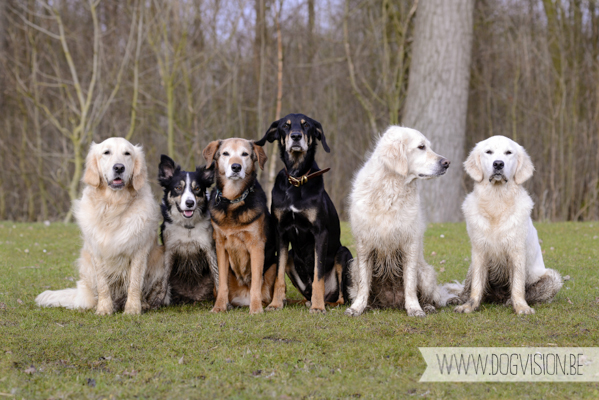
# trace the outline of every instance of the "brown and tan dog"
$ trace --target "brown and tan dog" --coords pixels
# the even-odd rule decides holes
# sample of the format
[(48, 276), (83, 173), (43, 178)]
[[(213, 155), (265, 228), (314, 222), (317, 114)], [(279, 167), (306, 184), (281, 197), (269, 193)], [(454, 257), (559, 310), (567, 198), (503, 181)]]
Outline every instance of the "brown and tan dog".
[(250, 306), (250, 314), (263, 313), (263, 306), (271, 303), (277, 271), (277, 262), (275, 242), (275, 222), (268, 211), (265, 193), (256, 178), (255, 161), (262, 169), (267, 159), (263, 148), (246, 139), (233, 138), (225, 140), (213, 141), (204, 149), (203, 154), (208, 166), (215, 162), (215, 186), (211, 193), (209, 205), (215, 240), (219, 274), (219, 282), (216, 302), (211, 312), (222, 312), (227, 310), (229, 306)]

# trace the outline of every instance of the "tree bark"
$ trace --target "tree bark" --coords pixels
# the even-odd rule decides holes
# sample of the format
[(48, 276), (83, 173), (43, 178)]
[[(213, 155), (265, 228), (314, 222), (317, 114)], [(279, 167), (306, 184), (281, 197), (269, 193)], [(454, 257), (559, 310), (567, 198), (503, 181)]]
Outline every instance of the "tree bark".
[(452, 164), (446, 176), (422, 183), (421, 197), (426, 217), (431, 222), (447, 222), (463, 220), (460, 208), (464, 195), (462, 181), (467, 109), (473, 29), (473, 0), (427, 0), (419, 3), (415, 21), (413, 51), (408, 82), (408, 91), (404, 110), (403, 125), (419, 130), (431, 141), (433, 149), (450, 160)]

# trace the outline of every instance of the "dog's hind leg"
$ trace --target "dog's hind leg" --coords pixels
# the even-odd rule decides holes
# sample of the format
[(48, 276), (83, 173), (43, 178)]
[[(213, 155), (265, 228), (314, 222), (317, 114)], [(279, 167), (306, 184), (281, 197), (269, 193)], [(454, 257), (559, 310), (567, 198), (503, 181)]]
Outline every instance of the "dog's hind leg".
[[(216, 253), (214, 249), (214, 248), (206, 252), (208, 259), (211, 274), (213, 279), (215, 290), (218, 288), (219, 284), (219, 271)], [(214, 296), (216, 297), (216, 291)]]
[(327, 304), (334, 307), (345, 304), (348, 299), (347, 290), (347, 286), (348, 270), (350, 262), (352, 258), (351, 253), (348, 248), (341, 246), (336, 254), (334, 267), (337, 280), (338, 294), (338, 298), (336, 302)]
[[(147, 276), (144, 282), (144, 297), (142, 307), (144, 310), (151, 309), (157, 309), (164, 305), (170, 305), (170, 289), (169, 280), (172, 268), (172, 253), (168, 251), (164, 252), (164, 246), (156, 246), (152, 250), (148, 259), (148, 267)], [(153, 282), (149, 280), (153, 278)]]
[(539, 280), (533, 284), (526, 287), (526, 293), (525, 297), (527, 302), (530, 303), (550, 302), (561, 288), (563, 285), (563, 281), (561, 275), (556, 271), (552, 269), (546, 269), (545, 273), (541, 276)]
[(357, 243), (357, 255), (351, 264), (352, 272), (352, 285), (357, 286), (357, 291), (355, 299), (352, 299), (352, 306), (344, 312), (349, 316), (358, 316), (363, 313), (368, 304), (368, 298), (370, 294), (370, 289), (372, 278), (374, 260), (371, 259), (361, 244)]
[(444, 306), (445, 304), (442, 300), (437, 283), (436, 273), (433, 267), (428, 264), (423, 259), (419, 261), (418, 270), (418, 287), (419, 299), (425, 309), (425, 304), (428, 308), (424, 310), (427, 313), (431, 313), (436, 312), (435, 306)]

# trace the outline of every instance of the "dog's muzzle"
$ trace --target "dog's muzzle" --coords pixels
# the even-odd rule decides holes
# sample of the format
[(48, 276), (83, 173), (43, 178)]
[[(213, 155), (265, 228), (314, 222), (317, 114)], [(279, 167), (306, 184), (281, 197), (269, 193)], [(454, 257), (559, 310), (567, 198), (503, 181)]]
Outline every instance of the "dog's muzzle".
[(495, 170), (493, 174), (490, 176), (489, 181), (489, 182), (493, 182), (493, 181), (497, 182), (501, 181), (508, 182), (508, 181), (507, 177), (503, 174), (503, 172)]
[(444, 175), (447, 171), (450, 165), (451, 161), (445, 158), (443, 158), (439, 161), (440, 167), (440, 168), (437, 173), (438, 176)]
[(122, 176), (125, 171), (125, 166), (122, 164), (118, 163), (113, 165), (113, 179), (108, 182), (109, 186), (113, 189), (118, 190), (122, 189), (125, 185), (125, 182)]
[(185, 218), (191, 218), (193, 215), (195, 211), (196, 206), (196, 202), (192, 200), (186, 200), (185, 205), (186, 209), (182, 209), (181, 212)]

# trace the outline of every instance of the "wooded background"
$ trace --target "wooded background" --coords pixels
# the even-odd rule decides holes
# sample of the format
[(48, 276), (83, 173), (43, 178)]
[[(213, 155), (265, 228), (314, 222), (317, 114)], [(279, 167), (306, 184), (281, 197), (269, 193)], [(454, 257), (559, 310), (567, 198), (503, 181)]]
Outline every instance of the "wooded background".
[[(168, 1), (0, 0), (0, 218), (22, 221), (51, 220), (68, 218), (71, 200), (79, 196), (84, 156), (92, 140), (97, 142), (111, 136), (122, 136), (144, 146), (151, 176), (156, 176), (160, 153), (169, 154), (187, 169), (203, 162), (201, 151), (210, 140), (238, 136), (258, 140), (275, 117), (279, 100), (279, 115), (300, 111), (322, 123), (332, 153), (319, 152), (318, 163), (333, 170), (325, 175), (326, 187), (343, 219), (351, 180), (378, 134), (390, 124), (402, 123), (409, 73), (419, 66), (411, 64), (414, 25), (419, 5), (411, 0), (220, 0)], [(474, 2), (472, 47), (464, 155), (480, 140), (499, 134), (513, 138), (525, 147), (532, 157), (537, 171), (527, 186), (536, 202), (533, 218), (545, 220), (599, 220), (599, 0), (478, 0)], [(462, 177), (463, 194), (472, 186), (467, 178)], [(459, 160), (453, 160), (451, 168), (462, 169)], [(444, 150), (433, 142), (433, 148), (442, 155)], [(154, 192), (158, 198), (160, 190), (155, 181)], [(260, 179), (268, 181), (267, 171)]]

